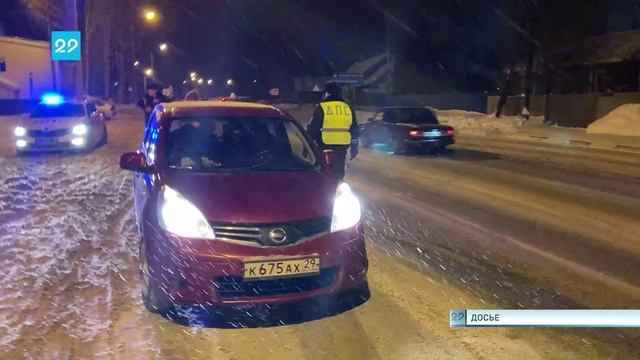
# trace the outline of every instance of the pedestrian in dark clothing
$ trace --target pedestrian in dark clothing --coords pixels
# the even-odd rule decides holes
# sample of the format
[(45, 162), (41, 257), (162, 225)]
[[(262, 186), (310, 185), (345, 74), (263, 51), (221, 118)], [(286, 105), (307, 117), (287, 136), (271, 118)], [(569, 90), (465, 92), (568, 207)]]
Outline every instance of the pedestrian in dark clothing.
[(200, 96), (198, 91), (197, 88), (194, 88), (188, 92), (185, 96), (185, 101), (195, 101), (200, 100)]
[(153, 109), (157, 104), (168, 101), (164, 95), (158, 91), (158, 86), (154, 84), (147, 85), (146, 93), (138, 102), (138, 106), (144, 111), (145, 117), (145, 126), (148, 121), (151, 113), (152, 113)]
[(332, 165), (332, 169), (334, 174), (339, 180), (343, 180), (345, 173), (345, 166), (347, 149), (350, 149), (350, 159), (353, 160), (358, 154), (358, 150), (359, 128), (356, 119), (355, 113), (348, 104), (344, 102), (340, 86), (334, 82), (327, 82), (325, 88), (324, 99), (314, 109), (313, 115), (307, 127), (307, 133), (315, 144), (323, 150), (333, 150), (335, 153), (335, 161)]

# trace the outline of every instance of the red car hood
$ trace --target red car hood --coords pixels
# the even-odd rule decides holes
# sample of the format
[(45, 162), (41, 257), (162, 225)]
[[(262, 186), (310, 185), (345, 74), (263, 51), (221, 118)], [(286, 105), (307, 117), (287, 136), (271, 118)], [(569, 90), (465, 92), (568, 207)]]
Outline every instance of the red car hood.
[(257, 223), (270, 223), (312, 219), (324, 216), (331, 216), (333, 203), (338, 183), (337, 181), (315, 170), (295, 172), (239, 172), (217, 173), (193, 173), (177, 170), (165, 171), (163, 182), (179, 192), (197, 206), (209, 221), (222, 222)]

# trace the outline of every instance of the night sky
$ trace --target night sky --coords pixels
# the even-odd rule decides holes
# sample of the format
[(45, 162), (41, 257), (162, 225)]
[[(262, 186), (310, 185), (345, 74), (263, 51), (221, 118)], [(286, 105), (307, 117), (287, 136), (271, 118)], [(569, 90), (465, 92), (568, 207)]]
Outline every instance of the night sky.
[[(573, 33), (564, 31), (565, 22), (573, 22), (594, 35), (607, 29), (607, 21), (615, 23), (610, 28), (623, 29), (637, 16), (638, 7), (623, 6), (628, 0), (607, 1), (593, 0), (540, 1), (524, 0), (460, 0), (442, 1), (408, 0), (387, 1), (379, 0), (232, 0), (156, 0), (148, 2), (121, 0), (103, 0), (129, 4), (130, 10), (140, 15), (144, 6), (153, 6), (161, 15), (161, 21), (153, 26), (146, 25), (138, 15), (132, 18), (141, 22), (132, 35), (139, 38), (136, 57), (148, 64), (148, 55), (161, 42), (169, 42), (170, 52), (156, 55), (156, 66), (166, 83), (180, 84), (192, 70), (219, 83), (231, 77), (241, 86), (257, 81), (266, 86), (288, 87), (295, 75), (320, 76), (342, 71), (355, 62), (389, 50), (397, 61), (396, 79), (406, 92), (479, 91), (496, 89), (501, 69), (524, 57), (526, 45), (517, 29), (530, 12), (541, 12), (535, 16), (551, 22), (540, 21), (540, 38), (551, 38)], [(23, 21), (24, 14), (12, 12), (22, 0), (0, 0), (4, 10), (0, 16), (5, 33), (46, 39), (46, 32)], [(576, 3), (584, 8), (578, 13), (572, 10)], [(579, 22), (573, 21), (580, 14)]]

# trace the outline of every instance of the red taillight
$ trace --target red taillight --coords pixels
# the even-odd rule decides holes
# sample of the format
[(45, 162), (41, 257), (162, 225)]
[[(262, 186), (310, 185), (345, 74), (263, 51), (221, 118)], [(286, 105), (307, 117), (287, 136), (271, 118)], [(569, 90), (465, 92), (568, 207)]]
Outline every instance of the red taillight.
[(448, 129), (450, 130), (447, 130), (446, 134), (450, 136), (453, 136), (454, 134), (454, 130), (452, 129)]
[(416, 137), (424, 135), (422, 130), (413, 129), (415, 130), (410, 130), (409, 135), (413, 137)]

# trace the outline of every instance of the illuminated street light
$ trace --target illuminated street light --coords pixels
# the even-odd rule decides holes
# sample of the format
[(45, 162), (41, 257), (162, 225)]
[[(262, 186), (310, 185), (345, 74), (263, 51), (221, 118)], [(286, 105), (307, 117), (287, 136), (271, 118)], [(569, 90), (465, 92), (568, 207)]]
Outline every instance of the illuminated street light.
[(196, 72), (192, 72), (191, 71), (190, 76), (192, 79), (197, 77), (197, 73)]
[(159, 46), (160, 51), (166, 51), (168, 49), (168, 45), (165, 43), (161, 43)]
[(187, 80), (184, 80), (182, 83), (183, 85), (186, 84), (187, 84)]
[(144, 73), (145, 75), (150, 77), (153, 76), (153, 69), (149, 68), (148, 68), (144, 70)]
[(204, 80), (201, 78), (197, 80), (198, 85), (199, 84), (203, 84)]
[(136, 60), (135, 62), (134, 60), (133, 66), (135, 67), (139, 66), (140, 62)]
[(144, 12), (144, 16), (145, 20), (149, 23), (153, 23), (157, 21), (158, 16), (155, 10), (151, 9), (146, 9)]
[(228, 79), (226, 82), (227, 85), (230, 86), (234, 84), (232, 83), (234, 83), (232, 79)]
[(212, 85), (213, 83), (213, 79), (208, 79), (207, 83), (208, 85)]

